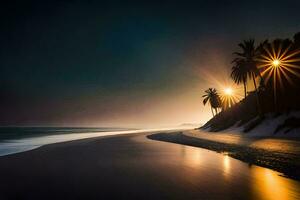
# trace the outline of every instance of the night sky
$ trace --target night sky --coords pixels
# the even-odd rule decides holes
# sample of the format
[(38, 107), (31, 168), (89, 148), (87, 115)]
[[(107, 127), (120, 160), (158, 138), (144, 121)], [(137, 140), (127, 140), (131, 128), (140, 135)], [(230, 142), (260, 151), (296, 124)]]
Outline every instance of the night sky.
[(201, 97), (204, 89), (230, 83), (229, 79), (230, 63), (233, 51), (237, 50), (237, 44), (243, 39), (253, 38), (257, 40), (292, 37), (295, 33), (300, 31), (300, 1), (221, 1), (212, 0), (206, 1), (126, 1), (34, 1), (27, 1), (9, 1), (1, 4), (0, 57), (0, 125), (53, 126), (143, 126), (152, 127), (205, 122), (211, 115), (209, 107), (203, 107)]

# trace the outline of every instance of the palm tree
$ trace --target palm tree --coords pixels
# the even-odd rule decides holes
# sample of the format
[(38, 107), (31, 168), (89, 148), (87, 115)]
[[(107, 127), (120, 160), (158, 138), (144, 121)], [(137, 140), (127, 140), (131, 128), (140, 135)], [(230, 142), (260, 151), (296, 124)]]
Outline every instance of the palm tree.
[[(276, 39), (269, 43), (265, 42), (261, 52), (261, 59), (258, 59), (260, 67), (262, 71), (262, 75), (266, 78), (266, 85), (270, 81), (273, 86), (273, 91), (274, 109), (276, 113), (278, 110), (277, 100), (278, 96), (282, 95), (283, 90), (280, 90), (287, 84), (293, 84), (289, 75), (296, 75), (298, 73), (295, 71), (298, 67), (295, 63), (299, 60), (296, 56), (300, 53), (295, 47), (293, 41), (287, 39), (281, 40), (283, 39)], [(274, 64), (276, 60), (280, 63), (278, 64)]]
[(232, 68), (231, 75), (231, 77), (237, 85), (238, 84), (243, 83), (244, 87), (244, 97), (246, 98), (247, 93), (247, 89), (246, 87), (248, 75), (248, 70), (247, 70), (246, 66), (243, 61), (238, 59), (233, 61), (234, 65)]
[(213, 117), (215, 116), (214, 112), (213, 111), (214, 108), (217, 115), (218, 113), (217, 107), (218, 109), (220, 106), (220, 98), (218, 94), (216, 89), (214, 88), (210, 88), (206, 90), (205, 89), (205, 94), (201, 97), (205, 98), (203, 99), (203, 103), (205, 106), (207, 102), (209, 102), (211, 106), (211, 109)]
[(234, 54), (238, 56), (238, 57), (233, 60), (234, 63), (238, 63), (240, 66), (243, 65), (243, 67), (247, 72), (248, 78), (252, 78), (255, 89), (257, 100), (257, 104), (259, 112), (261, 111), (259, 99), (257, 86), (256, 82), (256, 78), (257, 76), (261, 77), (261, 76), (257, 67), (257, 59), (259, 56), (261, 51), (261, 47), (263, 44), (258, 46), (257, 48), (255, 47), (253, 38), (248, 40), (244, 40), (242, 43), (238, 44), (242, 51), (240, 52), (235, 52)]

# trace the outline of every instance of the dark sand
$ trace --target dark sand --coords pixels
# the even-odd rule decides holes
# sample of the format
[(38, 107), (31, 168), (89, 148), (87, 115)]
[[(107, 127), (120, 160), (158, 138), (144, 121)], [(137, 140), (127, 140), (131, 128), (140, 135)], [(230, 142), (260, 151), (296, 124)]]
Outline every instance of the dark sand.
[(120, 136), (112, 136), (101, 138), (93, 138), (69, 142), (47, 145), (31, 151), (0, 157), (0, 199), (136, 199), (271, 199), (280, 199), (284, 200), (300, 198), (300, 182), (279, 176), (275, 171), (247, 164), (235, 159), (214, 152), (199, 148), (151, 140), (146, 138), (146, 133)]
[[(223, 153), (248, 163), (272, 169), (282, 173), (286, 176), (300, 181), (300, 161), (299, 142), (295, 141), (292, 145), (286, 142), (282, 144), (280, 144), (280, 140), (272, 145), (286, 145), (286, 148), (277, 148), (269, 149), (268, 146), (271, 146), (266, 142), (265, 144), (266, 148), (262, 147), (258, 148), (243, 144), (242, 140), (236, 143), (223, 142), (199, 138), (188, 137), (180, 132), (176, 132), (172, 133), (161, 133), (149, 135), (148, 138), (156, 140), (171, 142), (179, 144), (183, 144), (207, 149)], [(262, 145), (264, 144), (262, 140)]]

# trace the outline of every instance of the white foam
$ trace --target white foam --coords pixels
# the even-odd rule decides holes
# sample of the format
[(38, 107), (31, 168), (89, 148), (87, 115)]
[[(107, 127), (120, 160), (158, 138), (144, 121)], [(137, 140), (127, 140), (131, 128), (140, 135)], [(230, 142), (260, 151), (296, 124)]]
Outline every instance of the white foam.
[(166, 128), (164, 129), (144, 129), (138, 130), (118, 131), (98, 132), (82, 133), (78, 133), (60, 134), (54, 135), (40, 136), (21, 139), (11, 140), (5, 140), (0, 142), (0, 156), (12, 154), (31, 150), (47, 144), (51, 144), (60, 142), (71, 141), (81, 139), (97, 137), (102, 136), (116, 135), (123, 134), (139, 133), (144, 132), (149, 132), (166, 130), (170, 130), (179, 129), (177, 128)]

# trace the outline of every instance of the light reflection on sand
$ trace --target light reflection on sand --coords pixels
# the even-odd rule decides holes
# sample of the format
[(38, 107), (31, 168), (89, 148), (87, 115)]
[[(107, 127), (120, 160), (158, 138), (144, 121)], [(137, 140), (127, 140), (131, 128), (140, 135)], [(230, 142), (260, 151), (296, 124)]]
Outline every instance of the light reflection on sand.
[(234, 144), (252, 147), (285, 153), (300, 153), (300, 140), (298, 139), (272, 138), (247, 137), (247, 135), (243, 135), (236, 133), (227, 132), (221, 133), (215, 133), (196, 130), (191, 130), (193, 131), (185, 131), (184, 133), (185, 135), (194, 137), (202, 139), (230, 144)]
[(290, 152), (290, 153), (294, 152), (298, 150), (299, 152), (299, 146), (296, 146), (294, 141), (282, 139), (258, 139), (260, 140), (253, 141), (249, 146), (253, 147), (258, 148), (275, 151), (284, 152)]

